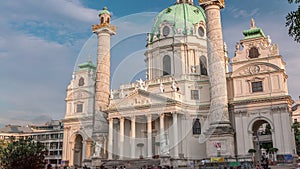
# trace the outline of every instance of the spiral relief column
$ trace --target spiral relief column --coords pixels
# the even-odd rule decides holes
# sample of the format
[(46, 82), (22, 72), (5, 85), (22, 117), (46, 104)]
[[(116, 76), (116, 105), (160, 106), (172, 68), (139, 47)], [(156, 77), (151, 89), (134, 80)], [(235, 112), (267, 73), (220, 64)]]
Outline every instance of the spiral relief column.
[[(226, 81), (225, 58), (224, 51), (222, 30), (220, 13), (220, 9), (225, 7), (224, 0), (199, 0), (200, 5), (204, 8), (206, 15), (206, 20), (208, 43), (208, 68), (210, 80), (210, 91), (211, 99), (209, 120), (210, 126), (206, 133), (206, 137), (208, 137), (207, 143), (207, 156), (234, 156), (234, 143), (233, 132), (229, 118), (228, 108), (227, 89)], [(220, 144), (221, 148), (218, 148), (215, 146)]]
[(110, 40), (112, 35), (116, 34), (116, 27), (110, 25), (110, 21), (111, 17), (110, 13), (105, 6), (102, 11), (100, 11), (99, 17), (101, 22), (97, 25), (93, 25), (92, 30), (93, 28), (93, 33), (97, 34), (98, 40), (97, 63), (96, 79), (95, 86), (95, 104), (93, 124), (93, 132), (92, 137), (95, 143), (95, 147), (92, 164), (94, 166), (100, 166), (100, 159), (105, 159), (108, 155), (107, 149), (108, 131), (108, 127), (107, 115), (105, 111), (109, 107), (110, 87)]

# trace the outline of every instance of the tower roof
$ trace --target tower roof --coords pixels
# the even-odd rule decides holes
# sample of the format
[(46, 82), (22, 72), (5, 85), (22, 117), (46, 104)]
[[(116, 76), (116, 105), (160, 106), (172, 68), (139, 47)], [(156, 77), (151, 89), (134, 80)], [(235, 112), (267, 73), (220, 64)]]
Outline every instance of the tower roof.
[(111, 15), (110, 10), (109, 12), (107, 7), (105, 7), (100, 11), (99, 16), (105, 14)]
[(177, 30), (182, 30), (183, 35), (188, 35), (192, 34), (192, 30), (195, 24), (197, 24), (201, 22), (202, 21), (205, 25), (205, 20), (206, 18), (204, 10), (199, 6), (196, 6), (189, 3), (176, 3), (176, 4), (169, 7), (161, 11), (157, 16), (153, 25), (151, 34), (152, 36), (150, 40), (152, 43), (154, 34), (158, 34), (156, 35), (162, 34), (161, 29), (162, 24), (166, 24), (171, 25), (172, 29), (174, 35)]
[(255, 26), (255, 22), (253, 18), (251, 20), (251, 28), (248, 30), (244, 30), (243, 33), (244, 37), (245, 35), (244, 39), (249, 39), (261, 37), (265, 37), (264, 33), (261, 28), (259, 28)]
[(92, 70), (90, 69), (95, 70), (96, 68), (96, 67), (91, 61), (87, 61), (87, 62), (82, 63), (78, 65), (80, 71), (81, 70)]

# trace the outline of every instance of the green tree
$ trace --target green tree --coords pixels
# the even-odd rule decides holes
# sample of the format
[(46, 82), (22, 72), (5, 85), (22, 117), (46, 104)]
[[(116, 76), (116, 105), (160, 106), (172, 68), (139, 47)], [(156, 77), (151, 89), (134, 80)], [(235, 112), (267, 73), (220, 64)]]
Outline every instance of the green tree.
[(298, 121), (294, 121), (293, 125), (292, 126), (292, 127), (294, 131), (295, 141), (296, 145), (296, 149), (298, 156), (300, 153), (300, 130), (299, 132), (300, 123)]
[(44, 161), (46, 150), (42, 143), (33, 141), (32, 139), (28, 138), (26, 139), (14, 140), (12, 139), (7, 145), (0, 148), (0, 169), (43, 169), (45, 165)]
[[(289, 36), (293, 37), (296, 42), (300, 43), (300, 5), (299, 5), (297, 10), (295, 11), (291, 11), (286, 17), (286, 26), (289, 28), (288, 31)], [(300, 3), (300, 0), (288, 0), (289, 3), (293, 3), (298, 4)]]

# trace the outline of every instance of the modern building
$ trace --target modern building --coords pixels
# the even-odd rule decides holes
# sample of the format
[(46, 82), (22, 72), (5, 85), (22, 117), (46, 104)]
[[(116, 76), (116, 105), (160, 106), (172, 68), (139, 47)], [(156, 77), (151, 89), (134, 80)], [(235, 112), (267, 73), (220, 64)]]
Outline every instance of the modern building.
[(61, 122), (57, 120), (52, 120), (52, 121), (45, 123), (47, 124), (39, 125), (20, 126), (16, 125), (7, 125), (3, 128), (0, 129), (0, 139), (3, 140), (9, 140), (11, 136), (12, 137), (16, 139), (24, 138), (28, 138), (29, 137), (36, 141), (38, 141), (42, 143), (48, 149), (48, 153), (45, 158), (45, 163), (48, 164), (52, 164), (52, 166), (60, 166), (61, 164), (62, 157), (63, 139), (63, 127)]
[(300, 122), (300, 96), (299, 98), (293, 106), (292, 108), (293, 114), (293, 120), (299, 122)]
[[(218, 0), (200, 0), (199, 5), (191, 0), (177, 0), (174, 4), (161, 11), (155, 19), (152, 29), (147, 38), (145, 57), (147, 73), (147, 78), (133, 83), (121, 85), (119, 89), (110, 90), (110, 37), (116, 34), (116, 28), (110, 24), (110, 13), (106, 7), (99, 13), (100, 23), (93, 26), (93, 31), (98, 37), (97, 67), (90, 61), (80, 64), (78, 70), (74, 72), (73, 77), (67, 89), (66, 106), (66, 115), (64, 119), (64, 139), (63, 160), (68, 160), (71, 166), (81, 166), (88, 163), (94, 167), (118, 161), (120, 164), (142, 158), (149, 160), (154, 158), (162, 165), (184, 166), (193, 162), (214, 157), (221, 157), (229, 159), (252, 160), (248, 150), (262, 148), (258, 145), (277, 148), (280, 155), (295, 156), (295, 148), (294, 137), (291, 129), (292, 119), (291, 107), (294, 102), (288, 94), (286, 66), (277, 44), (272, 43), (270, 37), (265, 35), (262, 29), (256, 26), (252, 18), (249, 30), (245, 24), (244, 37), (236, 45), (235, 55), (229, 58), (227, 48), (223, 41), (220, 9), (225, 8), (225, 2)], [(231, 71), (227, 68), (231, 65)], [(265, 133), (262, 129), (268, 129)]]

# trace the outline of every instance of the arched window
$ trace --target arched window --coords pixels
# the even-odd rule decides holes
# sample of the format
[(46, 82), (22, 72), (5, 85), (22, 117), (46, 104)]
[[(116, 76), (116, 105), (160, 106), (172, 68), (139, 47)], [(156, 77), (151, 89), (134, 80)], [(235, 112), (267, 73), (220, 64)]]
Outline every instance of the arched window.
[(110, 18), (107, 18), (107, 23), (110, 23)]
[(168, 36), (170, 33), (170, 28), (168, 26), (164, 26), (162, 32), (163, 30), (163, 36)]
[(79, 79), (78, 86), (83, 86), (84, 84), (84, 78), (82, 77)]
[(167, 55), (163, 57), (163, 76), (171, 75), (171, 59), (169, 55)]
[(104, 17), (101, 17), (101, 19), (100, 23), (103, 24), (104, 22)]
[(201, 126), (200, 122), (198, 118), (197, 117), (194, 121), (193, 126), (193, 135), (200, 135), (201, 133)]
[(259, 53), (258, 49), (256, 47), (252, 47), (249, 51), (249, 58), (258, 58), (260, 54)]
[(199, 27), (198, 30), (198, 32), (199, 36), (204, 37), (205, 32), (203, 27)]
[(207, 61), (205, 56), (201, 56), (200, 59), (200, 74), (203, 75), (208, 75), (207, 70)]

